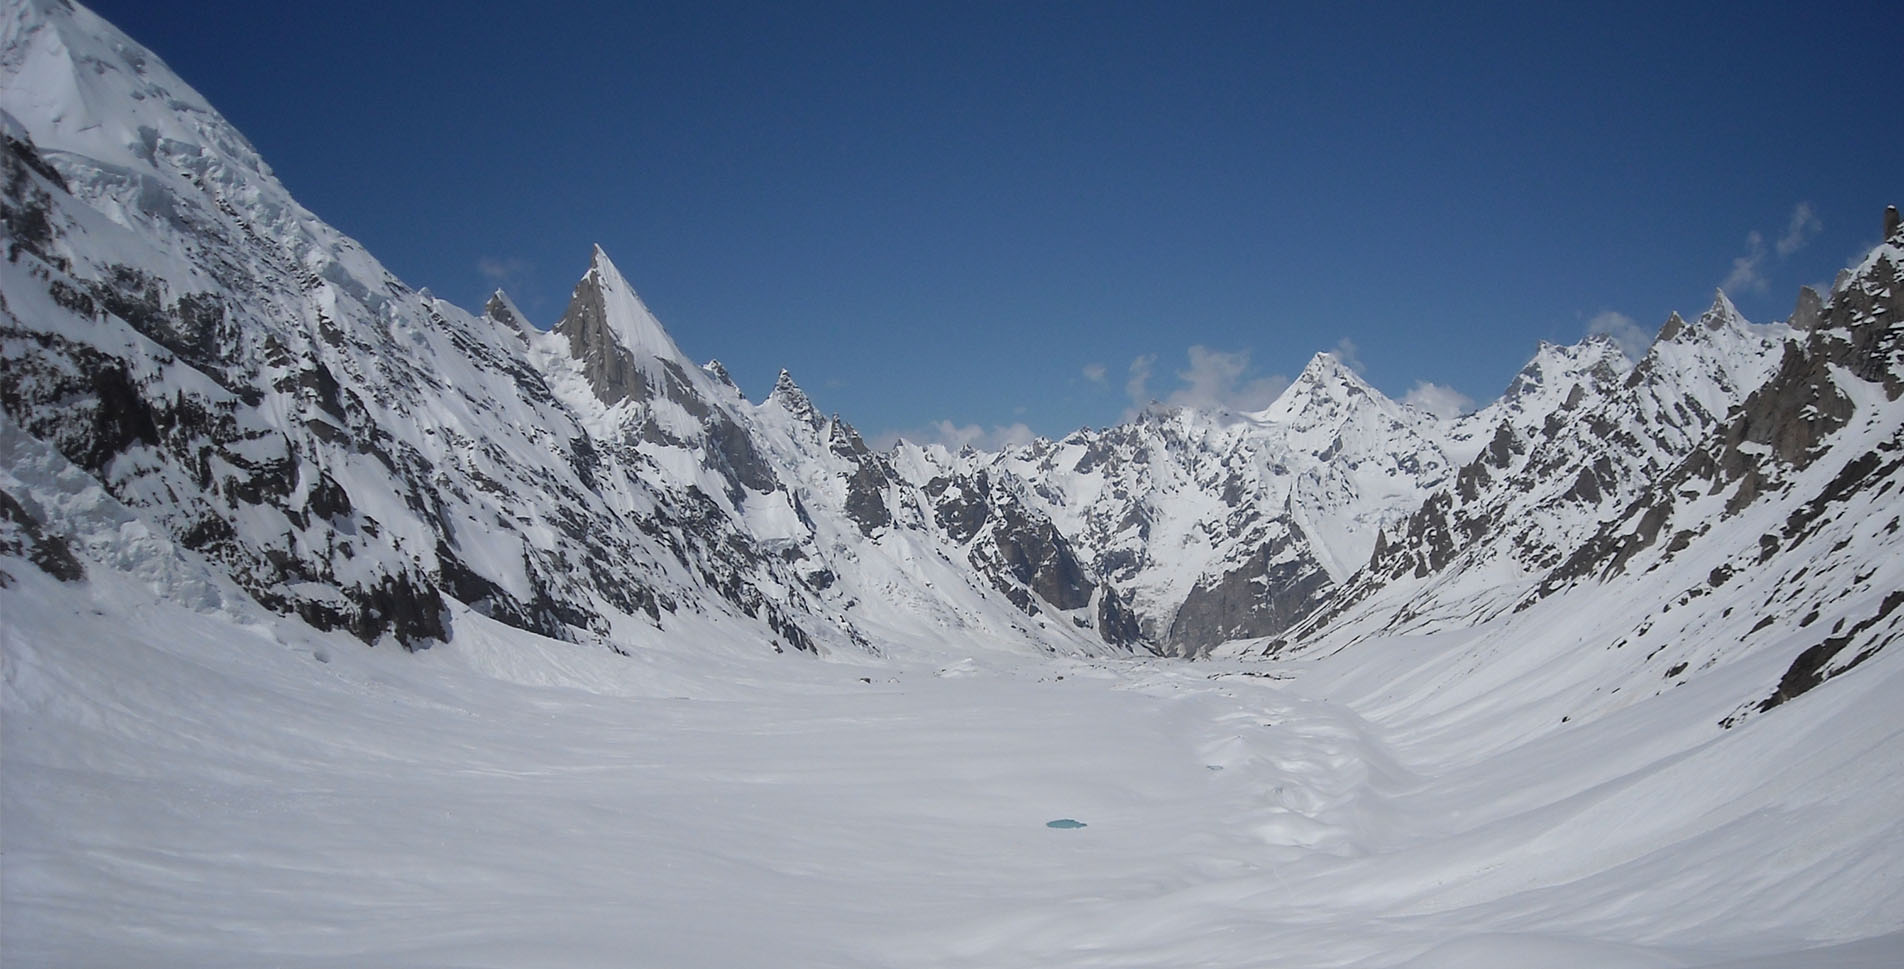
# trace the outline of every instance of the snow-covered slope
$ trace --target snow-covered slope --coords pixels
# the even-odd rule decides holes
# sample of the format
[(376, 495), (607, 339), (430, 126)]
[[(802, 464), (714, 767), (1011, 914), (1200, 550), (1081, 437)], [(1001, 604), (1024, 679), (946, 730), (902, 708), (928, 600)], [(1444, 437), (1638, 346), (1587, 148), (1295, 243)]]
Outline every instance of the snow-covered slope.
[[(0, 933), (8, 965), (433, 965), (1250, 966), (1890, 966), (1904, 960), (1904, 858), (1896, 690), (1904, 669), (1904, 336), (1904, 230), (1892, 209), (1881, 246), (1783, 323), (1751, 324), (1721, 294), (1697, 321), (1672, 318), (1637, 365), (1604, 340), (1541, 348), (1499, 401), (1449, 420), (1395, 404), (1326, 353), (1260, 413), (1171, 411), (994, 454), (907, 445), (879, 454), (784, 374), (762, 402), (747, 401), (719, 364), (690, 362), (605, 252), (595, 250), (563, 316), (544, 331), (499, 292), (475, 315), (408, 286), (293, 200), (239, 133), (160, 62), (84, 9), (56, 0), (0, 0), (0, 844)], [(1216, 660), (1193, 665), (1131, 655), (1145, 649)]]
[(458, 614), (454, 641), (411, 656), (268, 615), (234, 622), (180, 606), (110, 572), (75, 586), (24, 567), (0, 598), (7, 617), (0, 699), (6, 856), (0, 922), (8, 966), (538, 967), (767, 965), (986, 969), (1179, 965), (1218, 967), (1872, 968), (1904, 956), (1904, 850), (1895, 694), (1904, 684), (1904, 653), (1888, 650), (1842, 681), (1726, 732), (1713, 723), (1767, 662), (1562, 725), (1543, 698), (1605, 655), (1557, 669), (1519, 660), (1571, 646), (1566, 623), (1530, 614), (1518, 644), (1456, 703), (1468, 633), (1369, 644), (1363, 656), (1264, 665), (990, 657), (938, 665), (840, 656), (825, 664), (717, 650), (718, 626), (681, 623), (678, 642), (623, 657)]
[[(655, 640), (684, 612), (721, 615), (759, 649), (886, 651), (953, 632), (1016, 650), (1110, 649), (1091, 619), (1052, 621), (958, 563), (914, 495), (843, 421), (822, 419), (788, 378), (764, 404), (749, 404), (717, 368), (690, 363), (599, 248), (555, 329), (540, 332), (500, 293), (479, 317), (407, 286), (293, 200), (232, 128), (156, 59), (86, 11), (38, 1), (7, 5), (4, 30), (7, 261), (1, 271), (0, 349), (7, 362), (0, 395), (11, 421), (67, 458), (184, 554), (206, 559), (266, 607), (375, 642), (388, 637), (412, 646), (453, 637), (451, 601), (535, 633), (629, 648)], [(36, 522), (52, 500), (29, 491), (12, 498)]]
[(1089, 569), (1127, 601), (1145, 637), (1175, 653), (1193, 656), (1224, 640), (1277, 632), (1312, 609), (1318, 596), (1361, 567), (1382, 527), (1401, 521), (1449, 472), (1438, 420), (1392, 402), (1328, 353), (1318, 354), (1278, 399), (1258, 414), (1209, 416), (1188, 409), (1152, 410), (1131, 424), (1034, 443), (998, 454), (937, 455), (923, 450), (903, 464), (917, 477), (988, 475), (1015, 483), (1021, 500), (1049, 518)]
[[(663, 640), (686, 615), (719, 619), (740, 649), (933, 653), (947, 635), (1029, 653), (1150, 649), (1195, 657), (1233, 642), (1311, 643), (1472, 626), (1625, 567), (1671, 515), (1661, 482), (1716, 463), (1742, 480), (1722, 519), (1793, 500), (1783, 467), (1846, 467), (1896, 421), (1823, 365), (1836, 341), (1859, 340), (1853, 375), (1892, 388), (1874, 336), (1896, 313), (1886, 247), (1784, 323), (1750, 324), (1721, 293), (1697, 321), (1669, 320), (1644, 358), (1630, 368), (1609, 341), (1542, 347), (1498, 402), (1449, 420), (1394, 403), (1325, 352), (1264, 411), (1233, 416), (1157, 409), (1128, 424), (990, 454), (906, 446), (878, 455), (839, 417), (826, 418), (787, 373), (762, 403), (747, 402), (719, 365), (690, 362), (599, 247), (561, 319), (544, 332), (499, 292), (476, 317), (393, 278), (369, 255), (295, 203), (237, 132), (155, 58), (80, 7), (35, 0), (8, 5), (3, 36), (7, 261), (0, 268), (0, 402), (10, 433), (43, 446), (110, 496), (174, 560), (201, 564), (271, 611), (409, 647), (454, 638), (454, 603), (526, 631), (628, 651)], [(6, 497), (19, 548), (73, 547), (71, 572), (99, 559), (112, 541), (66, 511), (64, 495), (22, 479)], [(1762, 462), (1765, 442), (1826, 455)], [(1802, 375), (1816, 402), (1779, 405), (1791, 393)], [(1846, 438), (1854, 409), (1865, 437)]]
[(1578, 714), (1603, 712), (1737, 666), (1757, 670), (1716, 721), (1728, 727), (1772, 709), (1869, 660), (1904, 635), (1904, 331), (1904, 234), (1892, 209), (1886, 242), (1844, 277), (1802, 328), (1748, 325), (1722, 296), (1696, 325), (1671, 320), (1647, 356), (1611, 394), (1583, 394), (1531, 437), (1504, 421), (1495, 442), (1458, 473), (1455, 487), (1431, 497), (1365, 569), (1268, 651), (1353, 652), (1364, 642), (1398, 635), (1481, 629), (1465, 658), (1467, 673), (1501, 664), (1501, 672), (1444, 682), (1444, 702), (1457, 704), (1483, 690), (1502, 689), (1526, 666), (1503, 657), (1529, 635), (1528, 622), (1563, 623), (1571, 646), (1563, 653), (1533, 653), (1532, 662), (1575, 668), (1565, 690), (1548, 696), (1515, 680), (1530, 705)]

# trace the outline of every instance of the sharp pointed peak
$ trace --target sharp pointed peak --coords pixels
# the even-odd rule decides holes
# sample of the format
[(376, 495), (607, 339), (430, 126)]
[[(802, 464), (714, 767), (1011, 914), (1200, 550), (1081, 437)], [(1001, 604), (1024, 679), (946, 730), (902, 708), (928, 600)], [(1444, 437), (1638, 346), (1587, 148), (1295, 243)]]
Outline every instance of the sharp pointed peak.
[(591, 261), (591, 267), (602, 266), (613, 268), (612, 261), (603, 246), (598, 242), (592, 244)]
[(503, 289), (498, 288), (491, 295), (485, 304), (483, 314), (487, 318), (497, 323), (525, 333), (532, 331), (533, 327), (513, 301)]
[(1305, 372), (1312, 372), (1325, 373), (1340, 370), (1348, 370), (1347, 366), (1336, 352), (1326, 350), (1315, 352), (1305, 367)]
[(1723, 289), (1715, 289), (1713, 300), (1708, 309), (1701, 315), (1700, 322), (1708, 328), (1713, 328), (1730, 323), (1743, 322), (1743, 317)]
[(1673, 310), (1654, 336), (1653, 345), (1676, 341), (1683, 332), (1690, 328), (1679, 312)]
[(774, 388), (768, 396), (768, 400), (777, 404), (795, 417), (817, 429), (824, 425), (824, 420), (807, 395), (797, 384), (789, 371), (783, 368), (778, 374)]
[(598, 397), (611, 405), (629, 397), (646, 400), (661, 383), (651, 375), (666, 370), (683, 374), (699, 369), (681, 351), (669, 334), (598, 245), (588, 269), (576, 285), (565, 313), (552, 331), (567, 338), (572, 356), (581, 363)]
[(1724, 329), (1738, 329), (1746, 323), (1745, 319), (1722, 289), (1716, 289), (1711, 305), (1698, 318), (1696, 323), (1690, 323), (1676, 311), (1671, 313), (1654, 338), (1653, 345), (1701, 340), (1708, 333)]
[(1378, 394), (1356, 369), (1343, 360), (1340, 355), (1332, 351), (1320, 351), (1313, 355), (1309, 362), (1291, 385), (1291, 392), (1302, 386), (1340, 386), (1352, 394)]
[(616, 343), (637, 357), (650, 356), (686, 362), (673, 340), (627, 279), (617, 268), (598, 243), (594, 247), (588, 270), (575, 287), (569, 307), (555, 329), (566, 333), (588, 319), (612, 332)]

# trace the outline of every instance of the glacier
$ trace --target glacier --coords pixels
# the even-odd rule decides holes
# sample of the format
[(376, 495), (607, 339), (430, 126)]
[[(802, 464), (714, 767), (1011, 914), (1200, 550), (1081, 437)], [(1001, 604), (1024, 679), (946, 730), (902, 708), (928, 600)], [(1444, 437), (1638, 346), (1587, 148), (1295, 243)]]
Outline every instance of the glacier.
[(561, 319), (539, 326), (500, 291), (474, 314), (409, 285), (293, 199), (242, 135), (160, 60), (81, 6), (56, 0), (5, 0), (0, 25), (0, 161), (0, 933), (7, 965), (330, 965), (1327, 966), (1889, 966), (1904, 961), (1904, 766), (1897, 753), (1904, 628), (1904, 233), (1892, 208), (1879, 246), (1780, 321), (1748, 322), (1721, 292), (1698, 318), (1671, 317), (1638, 361), (1604, 339), (1541, 347), (1497, 401), (1450, 418), (1392, 401), (1326, 352), (1260, 412), (1155, 407), (1128, 423), (990, 452), (905, 443), (877, 451), (784, 373), (763, 401), (748, 401), (718, 362), (689, 361), (606, 252), (595, 248)]

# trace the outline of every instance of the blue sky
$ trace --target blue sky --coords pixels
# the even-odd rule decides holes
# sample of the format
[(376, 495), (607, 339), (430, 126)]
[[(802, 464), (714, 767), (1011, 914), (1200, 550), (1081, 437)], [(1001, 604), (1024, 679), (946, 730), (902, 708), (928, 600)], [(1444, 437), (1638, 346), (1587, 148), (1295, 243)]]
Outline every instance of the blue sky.
[(241, 128), (305, 205), (361, 241), (403, 279), (474, 310), (498, 284), (545, 327), (558, 318), (595, 242), (604, 247), (691, 356), (720, 358), (755, 400), (786, 366), (824, 409), (841, 413), (872, 437), (996, 440), (1115, 423), (1146, 398), (1243, 407), (1259, 403), (1319, 350), (1340, 349), (1391, 397), (1432, 383), (1444, 400), (1493, 398), (1542, 340), (1574, 342), (1596, 328), (1654, 331), (1672, 310), (1696, 315), (1720, 284), (1755, 321), (1787, 316), (1799, 285), (1824, 282), (1878, 239), (1883, 205), (1904, 199), (1904, 126), (1897, 125), (1897, 17), (1878, 4), (1389, 5), (1241, 3), (413, 3), (102, 0), (93, 6), (163, 58)]

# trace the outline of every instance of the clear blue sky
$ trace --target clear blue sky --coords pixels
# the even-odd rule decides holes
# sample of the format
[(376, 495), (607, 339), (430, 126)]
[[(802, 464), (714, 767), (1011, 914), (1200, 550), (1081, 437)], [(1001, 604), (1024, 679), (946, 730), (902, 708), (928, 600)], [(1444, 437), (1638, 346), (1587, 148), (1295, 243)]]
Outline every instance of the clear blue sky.
[(474, 309), (499, 282), (545, 327), (558, 318), (595, 242), (607, 250), (690, 355), (721, 358), (754, 400), (788, 367), (824, 410), (841, 412), (870, 436), (929, 436), (936, 422), (1055, 435), (1124, 417), (1133, 365), (1149, 361), (1145, 396), (1246, 403), (1345, 339), (1373, 384), (1399, 398), (1425, 380), (1481, 401), (1494, 397), (1543, 339), (1569, 343), (1622, 317), (1651, 332), (1674, 310), (1696, 315), (1721, 282), (1755, 321), (1785, 317), (1801, 284), (1820, 283), (1878, 239), (1883, 204), (1904, 201), (1904, 135), (1895, 76), (1904, 21), (1884, 3), (1551, 5), (1191, 3), (566, 3), (99, 0), (93, 7), (157, 53), (241, 127), (304, 204), (365, 244), (404, 280)]

